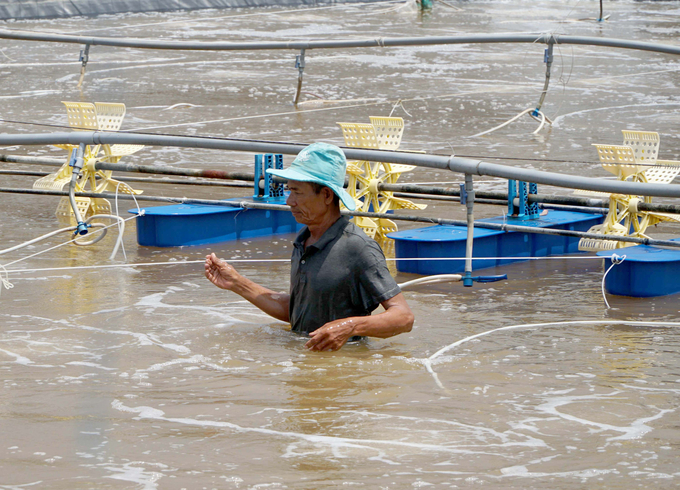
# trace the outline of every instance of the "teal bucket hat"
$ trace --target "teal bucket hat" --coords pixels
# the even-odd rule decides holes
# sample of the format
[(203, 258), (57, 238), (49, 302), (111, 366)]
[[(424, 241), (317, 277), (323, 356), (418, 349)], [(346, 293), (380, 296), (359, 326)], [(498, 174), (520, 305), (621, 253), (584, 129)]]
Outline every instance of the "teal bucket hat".
[(343, 188), (347, 164), (345, 156), (341, 149), (334, 145), (323, 143), (313, 143), (302, 150), (288, 168), (283, 170), (267, 169), (267, 173), (289, 180), (317, 183), (330, 188), (341, 200), (347, 209), (355, 211), (356, 205), (354, 199)]

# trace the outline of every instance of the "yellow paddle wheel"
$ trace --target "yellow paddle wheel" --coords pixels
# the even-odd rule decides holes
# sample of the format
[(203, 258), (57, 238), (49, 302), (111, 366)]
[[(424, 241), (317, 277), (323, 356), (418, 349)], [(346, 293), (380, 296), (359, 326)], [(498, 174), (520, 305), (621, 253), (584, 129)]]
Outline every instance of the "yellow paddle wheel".
[[(657, 159), (660, 143), (659, 133), (654, 132), (632, 131), (623, 130), (623, 145), (611, 145), (595, 144), (602, 167), (622, 181), (667, 184), (673, 181), (680, 171), (680, 161), (663, 161)], [(680, 222), (679, 215), (644, 211), (638, 208), (639, 202), (650, 203), (652, 197), (626, 195), (587, 191), (576, 191), (577, 194), (609, 198), (609, 211), (603, 224), (592, 226), (588, 232), (616, 236), (628, 236), (647, 239), (646, 231), (648, 227), (663, 221), (671, 221)], [(636, 244), (614, 240), (583, 238), (579, 242), (579, 250), (588, 251), (611, 250), (631, 246)]]
[[(99, 162), (118, 163), (122, 157), (133, 154), (142, 149), (144, 145), (87, 145), (84, 154), (84, 165), (80, 176), (76, 184), (76, 192), (91, 192), (95, 193), (114, 192), (129, 194), (140, 194), (144, 191), (135, 190), (128, 185), (112, 178), (112, 171), (96, 170), (94, 165)], [(101, 131), (118, 131), (126, 113), (125, 105), (121, 103), (106, 103), (62, 102), (66, 107), (69, 125), (73, 130)], [(68, 160), (58, 171), (34, 181), (33, 189), (61, 190), (71, 181), (72, 169)], [(75, 200), (81, 215), (84, 220), (95, 214), (111, 214), (111, 203), (105, 198), (75, 197)], [(67, 197), (63, 197), (57, 208), (56, 215), (60, 222), (67, 224), (75, 224), (75, 217)], [(55, 145), (68, 151), (70, 156), (77, 145)]]
[[(388, 163), (364, 161), (348, 161), (347, 171), (349, 178), (348, 193), (354, 197), (357, 205), (357, 211), (365, 212), (386, 213), (393, 210), (404, 209), (420, 210), (425, 209), (426, 205), (417, 204), (405, 199), (394, 196), (392, 192), (378, 190), (380, 183), (395, 184), (402, 173), (412, 171), (416, 166)], [(338, 123), (343, 131), (345, 146), (350, 147), (389, 150), (398, 150), (404, 130), (403, 118), (379, 117), (370, 116), (371, 124), (359, 123)], [(379, 241), (387, 239), (386, 235), (397, 230), (397, 225), (390, 219), (361, 217), (352, 218), (356, 225), (362, 228), (367, 235)]]

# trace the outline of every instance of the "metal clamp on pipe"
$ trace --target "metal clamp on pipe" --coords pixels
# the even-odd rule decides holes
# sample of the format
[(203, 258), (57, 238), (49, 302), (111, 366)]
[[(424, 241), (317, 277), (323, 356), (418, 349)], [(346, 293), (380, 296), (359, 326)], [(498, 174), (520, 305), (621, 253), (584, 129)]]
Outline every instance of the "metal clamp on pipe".
[(86, 145), (81, 142), (77, 150), (73, 150), (69, 164), (72, 168), (72, 175), (69, 187), (69, 199), (77, 224), (77, 226), (74, 235), (86, 235), (88, 232), (88, 225), (83, 220), (75, 200), (75, 189), (77, 181), (84, 164), (84, 154)]

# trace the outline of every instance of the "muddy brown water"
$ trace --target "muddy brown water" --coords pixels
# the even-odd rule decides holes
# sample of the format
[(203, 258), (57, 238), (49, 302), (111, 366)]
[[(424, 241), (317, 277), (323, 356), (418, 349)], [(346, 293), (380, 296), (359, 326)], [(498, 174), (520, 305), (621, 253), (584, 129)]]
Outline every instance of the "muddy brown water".
[[(64, 235), (0, 256), (13, 286), (0, 295), (0, 489), (421, 488), (677, 488), (679, 475), (680, 334), (677, 296), (646, 299), (610, 297), (607, 310), (601, 292), (603, 264), (586, 256), (519, 263), (487, 271), (508, 274), (508, 281), (463, 288), (459, 283), (424, 286), (405, 293), (417, 317), (413, 332), (385, 340), (372, 339), (334, 353), (308, 353), (303, 340), (233, 294), (217, 290), (204, 279), (199, 261), (210, 251), (232, 259), (242, 273), (275, 290), (287, 290), (292, 235), (167, 250), (137, 246), (134, 221), (127, 222), (123, 250), (110, 262), (115, 232), (91, 247), (55, 246), (67, 241)], [(28, 123), (67, 125), (62, 100), (124, 102), (128, 108), (123, 130), (297, 142), (342, 142), (338, 121), (367, 122), (370, 115), (403, 117), (406, 125), (402, 148), (441, 154), (471, 155), (511, 165), (596, 177), (609, 175), (599, 166), (592, 143), (620, 143), (622, 128), (660, 132), (660, 159), (680, 159), (678, 124), (680, 120), (680, 59), (674, 56), (595, 47), (556, 46), (552, 83), (543, 109), (556, 124), (532, 136), (537, 124), (528, 117), (485, 137), (471, 137), (536, 104), (544, 83), (543, 45), (473, 45), (307, 51), (303, 103), (297, 111), (291, 105), (297, 78), (293, 51), (211, 53), (92, 48), (83, 90), (77, 90), (79, 46), (2, 40), (0, 115), (4, 134), (62, 130)], [(598, 3), (514, 1), (449, 2), (460, 11), (438, 3), (431, 13), (373, 4), (298, 10), (264, 9), (108, 16), (92, 19), (8, 22), (3, 27), (90, 35), (236, 41), (367, 38), (505, 32), (547, 32), (678, 44), (679, 2), (604, 2), (609, 21), (597, 24)], [(58, 228), (54, 213), (59, 198), (0, 194), (0, 249), (6, 249)], [(122, 162), (251, 171), (251, 154), (167, 148), (147, 148)], [(140, 186), (147, 194), (216, 198), (248, 195), (246, 191), (157, 184)], [(404, 182), (460, 183), (461, 175), (418, 169), (402, 176)], [(429, 202), (424, 216), (463, 218), (464, 210), (455, 203)], [(64, 156), (57, 147), (3, 148), (15, 154)], [(2, 175), (2, 187), (31, 187), (32, 178)], [(503, 190), (505, 181), (479, 178), (477, 189)], [(649, 234), (659, 238), (678, 236), (677, 227), (660, 226)], [(504, 208), (477, 205), (477, 217), (502, 215)], [(570, 190), (542, 187), (541, 192), (569, 196)], [(477, 334), (485, 334), (438, 353), (440, 349)], [(123, 217), (134, 204), (118, 202)], [(416, 277), (395, 271), (399, 283)], [(114, 263), (127, 267), (91, 268)], [(3, 169), (26, 168), (3, 163)]]

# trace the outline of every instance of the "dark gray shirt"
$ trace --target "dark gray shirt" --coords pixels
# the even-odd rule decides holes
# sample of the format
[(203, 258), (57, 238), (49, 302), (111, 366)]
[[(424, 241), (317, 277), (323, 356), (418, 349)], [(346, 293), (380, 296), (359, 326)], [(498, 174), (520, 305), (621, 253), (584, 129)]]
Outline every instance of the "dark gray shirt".
[(292, 256), (290, 302), (290, 320), (293, 332), (308, 333), (317, 329), (329, 321), (354, 316), (368, 316), (380, 303), (397, 295), (401, 290), (387, 268), (384, 255), (378, 244), (345, 217), (340, 217), (324, 234), (316, 243), (304, 249), (304, 243), (310, 235), (308, 228), (304, 228), (295, 240)]

